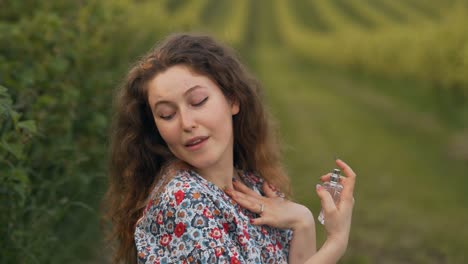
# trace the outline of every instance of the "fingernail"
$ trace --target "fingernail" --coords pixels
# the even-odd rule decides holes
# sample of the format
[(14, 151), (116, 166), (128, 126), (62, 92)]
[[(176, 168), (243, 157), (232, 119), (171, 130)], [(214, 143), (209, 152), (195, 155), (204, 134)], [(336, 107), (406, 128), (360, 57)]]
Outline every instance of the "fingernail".
[(250, 218), (252, 219), (249, 219), (249, 220), (251, 224), (254, 223), (254, 219)]
[(319, 190), (323, 187), (319, 184), (316, 184), (316, 189)]

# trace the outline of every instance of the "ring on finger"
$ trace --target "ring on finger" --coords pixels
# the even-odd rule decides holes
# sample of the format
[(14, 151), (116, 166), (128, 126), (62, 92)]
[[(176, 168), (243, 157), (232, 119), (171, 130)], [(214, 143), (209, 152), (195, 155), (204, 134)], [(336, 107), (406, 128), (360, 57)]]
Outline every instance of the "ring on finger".
[(262, 214), (264, 211), (264, 204), (260, 203), (260, 213), (258, 214)]

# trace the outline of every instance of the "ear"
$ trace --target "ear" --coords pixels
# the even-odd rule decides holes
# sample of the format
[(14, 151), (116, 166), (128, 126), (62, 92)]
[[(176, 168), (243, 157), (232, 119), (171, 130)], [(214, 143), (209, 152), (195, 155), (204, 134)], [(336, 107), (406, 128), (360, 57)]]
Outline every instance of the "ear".
[(231, 113), (233, 116), (239, 113), (240, 109), (239, 102), (236, 100), (232, 100), (230, 101), (231, 103)]

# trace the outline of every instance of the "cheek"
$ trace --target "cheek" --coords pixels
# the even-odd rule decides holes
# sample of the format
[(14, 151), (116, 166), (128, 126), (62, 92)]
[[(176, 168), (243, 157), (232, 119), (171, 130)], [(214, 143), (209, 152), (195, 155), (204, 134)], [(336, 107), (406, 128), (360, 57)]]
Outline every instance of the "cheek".
[(229, 102), (225, 99), (223, 95), (221, 95), (217, 98), (213, 99), (213, 104), (208, 108), (210, 109), (206, 109), (207, 113), (203, 116), (209, 117), (211, 123), (214, 123), (218, 125), (221, 124), (226, 124), (226, 122), (231, 122), (232, 118), (231, 108)]
[(226, 112), (222, 115), (213, 115), (213, 119), (211, 120), (210, 124), (212, 124), (212, 129), (216, 130), (220, 134), (224, 136), (222, 137), (231, 137), (233, 133), (232, 120), (232, 116), (230, 113)]
[(156, 123), (156, 128), (157, 126), (158, 131), (162, 138), (166, 143), (168, 145), (174, 144), (174, 143), (176, 139), (176, 132), (173, 127), (169, 125), (165, 125)]

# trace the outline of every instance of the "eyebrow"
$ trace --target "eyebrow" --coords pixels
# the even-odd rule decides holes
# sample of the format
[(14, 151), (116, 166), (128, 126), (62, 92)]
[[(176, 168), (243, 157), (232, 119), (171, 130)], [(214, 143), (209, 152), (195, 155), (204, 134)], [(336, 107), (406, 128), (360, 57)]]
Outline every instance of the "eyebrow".
[[(188, 94), (194, 90), (198, 89), (199, 88), (204, 88), (204, 86), (199, 85), (195, 85), (193, 86), (184, 92), (183, 95), (184, 97)], [(172, 102), (165, 100), (159, 100), (161, 101), (157, 101), (154, 105), (155, 109), (158, 105), (165, 104), (169, 104)]]

